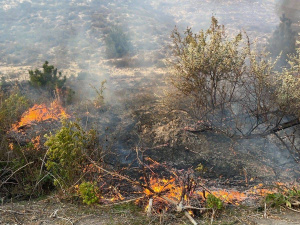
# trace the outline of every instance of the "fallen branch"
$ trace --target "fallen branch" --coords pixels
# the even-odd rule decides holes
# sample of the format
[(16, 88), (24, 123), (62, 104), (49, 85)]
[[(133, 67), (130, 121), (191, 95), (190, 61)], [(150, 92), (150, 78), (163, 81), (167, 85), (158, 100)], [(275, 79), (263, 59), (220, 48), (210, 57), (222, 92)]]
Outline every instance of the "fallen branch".
[(212, 208), (201, 208), (190, 206), (184, 206), (183, 209), (188, 209), (201, 210), (212, 210)]
[(103, 208), (117, 205), (122, 204), (124, 204), (134, 201), (145, 198), (145, 196), (141, 196), (141, 197), (136, 198), (123, 201), (110, 204), (109, 204), (98, 206), (99, 208)]
[(0, 209), (1, 212), (9, 213), (23, 215), (30, 214), (34, 214), (32, 213), (24, 213), (12, 210), (8, 210)]
[[(183, 211), (185, 216), (188, 218), (193, 225), (198, 225), (198, 223), (194, 220), (186, 209), (188, 209), (192, 207), (190, 206), (183, 206), (183, 202), (181, 200), (179, 203), (169, 198), (161, 195), (164, 193), (159, 192), (159, 193), (154, 191), (151, 187), (142, 184), (118, 173), (107, 170), (98, 165), (97, 164), (97, 163), (88, 156), (86, 156), (89, 161), (95, 166), (99, 169), (105, 172), (110, 175), (117, 177), (118, 177), (127, 181), (134, 185), (139, 186), (142, 188), (149, 190), (152, 194), (151, 198), (150, 198), (147, 211), (147, 214), (148, 218), (151, 214), (153, 205), (153, 198), (156, 197), (164, 199), (166, 201), (171, 204), (175, 206), (177, 211), (181, 212)], [(200, 210), (201, 210), (201, 208), (197, 208)], [(213, 212), (213, 217), (214, 215), (214, 210)]]
[(291, 203), (291, 205), (296, 206), (300, 206), (300, 202), (298, 201)]
[(150, 197), (148, 206), (147, 211), (147, 217), (150, 217), (152, 213), (153, 202), (153, 198), (151, 198)]
[(71, 220), (67, 218), (57, 216), (59, 217), (56, 218), (60, 219), (65, 220), (69, 222), (73, 225), (74, 224)]
[(190, 212), (185, 211), (184, 213), (185, 215), (190, 221), (193, 225), (198, 225), (198, 224), (189, 213)]
[(213, 209), (211, 219), (211, 225), (213, 224), (215, 214), (215, 210), (213, 208), (212, 211)]
[(300, 213), (300, 211), (298, 210), (292, 209), (294, 208), (286, 207), (288, 209), (295, 212)]
[(69, 222), (73, 225), (74, 224), (71, 220), (67, 218), (61, 217), (57, 215), (59, 210), (57, 208), (50, 216), (51, 218), (55, 218), (65, 220)]
[(264, 205), (264, 213), (263, 218), (267, 218), (267, 211), (266, 202)]

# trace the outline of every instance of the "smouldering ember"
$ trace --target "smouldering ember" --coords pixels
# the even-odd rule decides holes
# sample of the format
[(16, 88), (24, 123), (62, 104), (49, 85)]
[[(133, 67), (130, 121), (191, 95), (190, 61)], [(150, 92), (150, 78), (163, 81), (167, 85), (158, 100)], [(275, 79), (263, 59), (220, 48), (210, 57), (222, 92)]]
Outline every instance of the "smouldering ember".
[(46, 104), (36, 104), (22, 115), (20, 122), (17, 123), (13, 125), (13, 130), (18, 130), (24, 126), (33, 125), (31, 124), (37, 123), (48, 120), (60, 120), (61, 118), (65, 118), (69, 117), (65, 110), (58, 101), (53, 101), (50, 105), (50, 107), (47, 107)]

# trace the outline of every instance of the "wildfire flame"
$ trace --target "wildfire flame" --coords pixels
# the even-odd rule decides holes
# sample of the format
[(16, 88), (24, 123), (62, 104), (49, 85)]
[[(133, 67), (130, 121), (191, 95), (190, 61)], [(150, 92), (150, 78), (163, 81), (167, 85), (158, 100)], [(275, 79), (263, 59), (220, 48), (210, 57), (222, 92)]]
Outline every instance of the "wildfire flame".
[(53, 101), (50, 105), (50, 107), (47, 107), (46, 104), (36, 104), (26, 112), (22, 115), (20, 122), (17, 123), (13, 125), (13, 130), (18, 130), (22, 127), (28, 125), (33, 125), (31, 124), (37, 123), (48, 120), (58, 120), (62, 118), (66, 118), (70, 116), (65, 112), (65, 110), (58, 101)]
[[(182, 187), (180, 187), (175, 183), (175, 179), (173, 178), (169, 179), (161, 179), (153, 178), (151, 179), (150, 180), (150, 186), (152, 190), (156, 193), (164, 193), (164, 196), (174, 200), (180, 200), (182, 189)], [(224, 189), (220, 190), (211, 191), (211, 193), (222, 200), (227, 203), (236, 204), (238, 205), (238, 202), (242, 202), (243, 201), (247, 198), (247, 194), (245, 193), (234, 190), (222, 190)], [(205, 192), (205, 197), (202, 191), (197, 191), (195, 194), (202, 198), (206, 198), (209, 193), (210, 192)], [(146, 195), (151, 196), (152, 192), (145, 188), (144, 192)]]
[[(177, 186), (175, 183), (175, 178), (167, 179), (150, 178), (150, 186), (152, 190), (156, 193), (164, 193), (165, 196), (171, 199), (178, 200), (180, 200), (181, 191), (181, 187)], [(144, 193), (149, 196), (150, 196), (153, 194), (150, 190), (146, 189), (144, 189)]]
[(37, 137), (31, 139), (31, 141), (33, 144), (35, 150), (39, 150), (41, 145), (40, 141), (41, 142), (40, 138), (41, 140), (40, 134), (39, 136), (35, 136)]
[[(268, 189), (263, 188), (263, 184), (260, 184), (246, 191), (242, 192), (232, 189), (233, 190), (228, 189), (228, 190), (223, 189), (207, 191), (196, 191), (192, 194), (192, 198), (202, 199), (204, 201), (209, 193), (219, 198), (224, 202), (230, 204), (238, 205), (247, 199), (254, 198), (267, 195), (269, 193), (273, 193), (273, 191)], [(155, 193), (159, 193), (161, 197), (164, 196), (175, 201), (180, 201), (182, 192), (182, 188), (175, 182), (175, 178), (165, 179), (166, 178), (161, 179), (157, 178), (151, 178), (149, 182), (150, 187)], [(154, 198), (153, 204), (159, 204), (163, 203), (165, 210), (167, 207), (168, 203), (162, 199), (158, 199)], [(154, 194), (149, 190), (144, 188), (143, 193), (150, 197)], [(184, 200), (187, 201), (186, 196), (184, 196)], [(147, 211), (147, 206), (146, 209)]]
[[(228, 203), (238, 205), (243, 201), (248, 198), (247, 194), (245, 193), (234, 190), (226, 190), (223, 189), (219, 190), (211, 191), (211, 195), (212, 194), (218, 198), (219, 198), (226, 203)], [(209, 193), (208, 192), (202, 193), (204, 192), (197, 192), (197, 194), (203, 197), (205, 193), (205, 199)]]

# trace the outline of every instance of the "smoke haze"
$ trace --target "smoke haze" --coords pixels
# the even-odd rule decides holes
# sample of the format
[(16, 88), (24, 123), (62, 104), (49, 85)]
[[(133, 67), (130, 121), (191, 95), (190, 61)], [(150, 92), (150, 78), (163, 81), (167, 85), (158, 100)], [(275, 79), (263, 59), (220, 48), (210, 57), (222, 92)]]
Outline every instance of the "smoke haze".
[[(224, 24), (229, 34), (235, 34), (242, 30), (247, 32), (251, 40), (255, 40), (265, 44), (279, 22), (279, 17), (283, 12), (297, 24), (299, 16), (299, 1), (284, 0), (280, 1), (268, 0), (192, 0), (186, 1), (180, 0), (54, 0), (1, 0), (0, 5), (0, 75), (11, 79), (19, 77), (28, 78), (28, 69), (40, 67), (46, 60), (68, 76), (79, 76), (81, 82), (75, 91), (84, 97), (84, 90), (92, 91), (89, 84), (97, 87), (103, 79), (108, 80), (105, 98), (110, 102), (118, 98), (119, 107), (101, 114), (101, 118), (88, 118), (97, 121), (102, 127), (111, 127), (119, 139), (115, 142), (118, 149), (123, 155), (129, 154), (131, 150), (139, 140), (133, 129), (143, 125), (137, 124), (138, 116), (130, 114), (136, 104), (149, 104), (152, 99), (145, 95), (160, 90), (164, 84), (162, 78), (167, 74), (163, 61), (166, 56), (167, 47), (170, 42), (170, 34), (176, 25), (181, 31), (190, 26), (196, 32), (209, 26), (212, 14), (218, 19), (220, 24)], [(269, 166), (276, 166), (274, 174), (280, 173), (286, 165), (295, 166), (293, 161), (288, 152), (279, 145), (275, 145), (271, 140), (261, 139), (259, 140), (244, 140), (238, 141), (235, 151), (239, 152), (245, 158), (249, 158), (247, 166), (255, 168), (258, 164), (253, 165), (259, 151), (263, 159), (269, 160)], [(132, 44), (131, 54), (121, 59), (107, 59), (105, 55), (105, 38), (112, 26), (120, 26), (128, 36)], [(199, 153), (199, 157), (205, 158), (207, 164), (212, 168), (219, 168), (220, 174), (224, 172), (223, 164), (229, 164), (228, 168), (236, 168), (228, 159), (226, 154), (232, 143), (219, 137), (217, 145), (215, 139), (209, 137), (211, 142), (207, 144), (209, 150), (205, 153)], [(186, 157), (184, 150), (177, 159), (174, 155), (174, 165), (178, 159), (178, 164), (182, 163), (182, 158)], [(151, 116), (152, 110), (140, 116), (145, 122)], [(166, 129), (158, 126), (162, 121), (156, 121), (157, 131), (153, 136), (157, 137), (160, 130)], [(194, 148), (202, 150), (203, 142), (199, 142)], [(239, 161), (240, 156), (233, 154), (233, 162)], [(162, 135), (164, 141), (169, 138)], [(240, 170), (244, 166), (241, 161)], [(196, 137), (186, 137), (191, 140)], [(143, 98), (139, 97), (144, 94)]]

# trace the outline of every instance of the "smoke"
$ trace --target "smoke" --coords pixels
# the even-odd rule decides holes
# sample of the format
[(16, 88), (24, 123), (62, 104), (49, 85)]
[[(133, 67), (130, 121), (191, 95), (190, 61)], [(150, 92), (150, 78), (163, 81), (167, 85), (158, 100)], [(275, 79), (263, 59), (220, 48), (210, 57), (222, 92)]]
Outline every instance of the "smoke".
[(293, 23), (298, 23), (299, 25), (300, 19), (300, 5), (299, 0), (281, 0), (278, 2), (277, 11), (278, 15), (280, 16), (283, 14), (285, 14), (285, 16), (292, 20)]
[[(131, 111), (144, 105), (151, 105), (152, 94), (160, 89), (161, 81), (163, 66), (159, 67), (157, 62), (162, 62), (165, 55), (166, 47), (170, 41), (169, 36), (175, 25), (182, 30), (189, 26), (196, 32), (209, 26), (211, 16), (215, 15), (221, 24), (225, 25), (229, 32), (236, 33), (242, 29), (246, 30), (250, 37), (258, 38), (262, 42), (266, 40), (278, 23), (277, 12), (279, 16), (283, 13), (294, 21), (299, 21), (299, 0), (278, 0), (276, 11), (274, 0), (240, 0), (236, 1), (208, 0), (204, 1), (194, 0), (187, 1), (177, 0), (77, 0), (70, 1), (66, 0), (27, 0), (1, 0), (0, 5), (0, 53), (1, 59), (0, 68), (4, 68), (1, 64), (12, 66), (27, 66), (31, 68), (37, 67), (47, 60), (65, 74), (69, 71), (70, 75), (78, 75), (77, 80), (78, 87), (74, 88), (80, 97), (92, 99), (96, 96), (90, 84), (98, 88), (103, 79), (107, 79), (107, 88), (105, 92), (105, 100), (115, 107), (103, 112), (100, 116), (87, 119), (97, 121), (100, 128), (109, 127), (117, 138), (116, 147), (121, 155), (127, 155), (130, 149), (138, 143), (134, 128), (137, 116), (132, 117)], [(121, 26), (132, 42), (135, 56), (116, 60), (106, 60), (105, 55), (105, 44), (104, 39), (112, 25)], [(273, 146), (265, 144), (267, 149), (265, 157), (269, 158), (275, 152), (280, 152)], [(282, 159), (284, 164), (288, 160), (285, 152), (275, 157), (273, 161), (278, 162)], [(261, 140), (254, 147), (244, 151), (251, 151), (254, 156), (262, 145)], [(145, 115), (149, 114), (146, 109), (140, 120), (146, 124)], [(241, 142), (238, 148), (243, 151), (242, 146), (249, 146), (249, 143)], [(5, 71), (1, 70), (5, 76)]]

